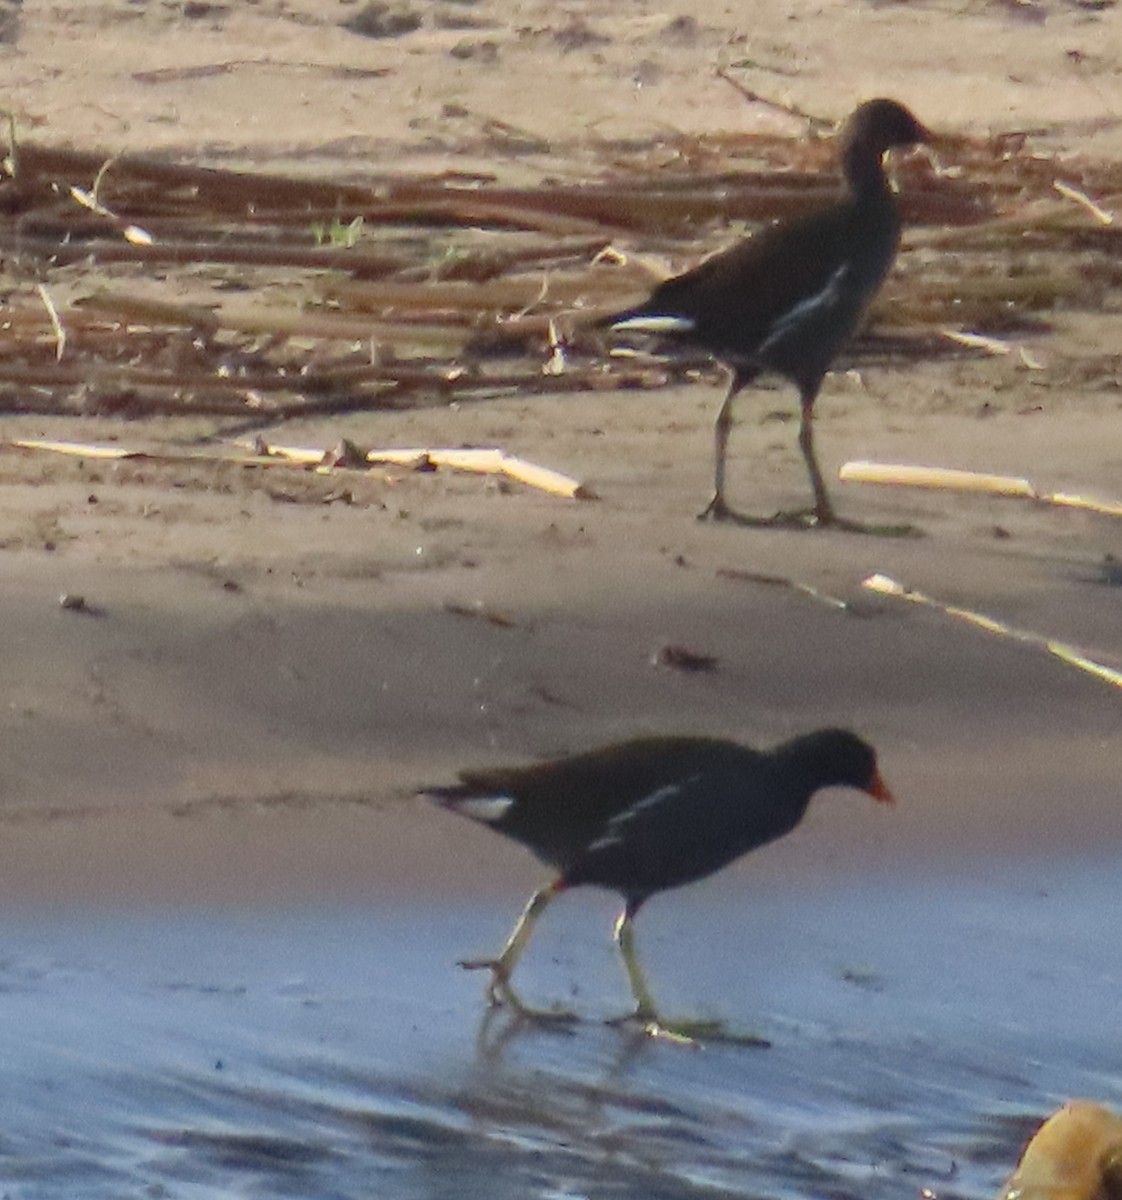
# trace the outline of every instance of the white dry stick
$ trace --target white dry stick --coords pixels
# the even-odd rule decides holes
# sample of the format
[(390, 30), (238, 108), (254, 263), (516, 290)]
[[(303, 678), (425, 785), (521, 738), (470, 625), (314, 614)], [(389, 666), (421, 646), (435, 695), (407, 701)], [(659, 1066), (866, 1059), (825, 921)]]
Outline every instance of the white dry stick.
[(542, 367), (542, 374), (553, 378), (564, 374), (567, 364), (565, 353), (565, 344), (558, 334), (554, 321), (551, 319), (548, 323), (548, 330), (550, 355)]
[(9, 138), (8, 154), (4, 157), (2, 165), (5, 172), (13, 179), (17, 178), (19, 167), (19, 157), (16, 118), (13, 111), (0, 108), (0, 112), (7, 119)]
[(513, 314), (515, 320), (525, 317), (544, 302), (548, 296), (550, 281), (549, 271), (544, 271), (538, 294), (521, 309)]
[(941, 330), (942, 335), (948, 339), (971, 349), (977, 349), (994, 356), (1007, 356), (1012, 354), (1015, 348), (1022, 365), (1029, 370), (1045, 370), (1044, 365), (1032, 352), (1021, 346), (1016, 346), (996, 338), (971, 332), (949, 329)]
[[(591, 487), (568, 475), (508, 454), (498, 448), (437, 449), (409, 448), (365, 451), (367, 464), (390, 464), (413, 467), (426, 463), (481, 474), (500, 474), (550, 494), (572, 499), (596, 499), (596, 494)], [(324, 449), (273, 445), (260, 442), (234, 442), (235, 454), (209, 451), (164, 449), (148, 451), (121, 447), (40, 439), (20, 439), (7, 443), (19, 448), (64, 454), (74, 457), (117, 459), (139, 457), (170, 461), (209, 459), (215, 461), (312, 467), (317, 473), (330, 474), (341, 468), (324, 462)]]
[(717, 569), (716, 574), (721, 578), (762, 584), (768, 586), (780, 586), (809, 597), (835, 610), (849, 612), (851, 607), (848, 601), (832, 595), (814, 586), (789, 577), (731, 567)]
[(979, 349), (995, 356), (1006, 356), (1012, 353), (1012, 347), (1005, 342), (995, 338), (970, 332), (950, 329), (942, 329), (943, 336), (957, 343), (972, 349)]
[(872, 591), (906, 600), (941, 612), (947, 615), (967, 622), (986, 631), (1043, 649), (1067, 664), (1090, 674), (1115, 687), (1122, 688), (1122, 670), (1113, 667), (1090, 658), (1076, 647), (1033, 632), (1010, 626), (999, 620), (979, 612), (943, 602), (924, 593), (910, 589), (891, 577), (881, 573), (875, 573), (862, 580), (862, 586)]
[[(75, 202), (102, 217), (119, 224), (119, 217), (102, 203), (98, 197), (98, 192), (105, 175), (116, 160), (111, 158), (101, 167), (90, 192), (73, 184), (68, 191)], [(124, 239), (134, 245), (155, 245), (155, 239), (149, 232), (138, 226), (131, 224), (120, 228)]]
[(1099, 223), (1105, 226), (1110, 226), (1115, 222), (1112, 214), (1094, 202), (1083, 192), (1057, 180), (1053, 184), (1054, 190), (1062, 196), (1077, 203), (1087, 210)]
[(82, 457), (102, 459), (122, 459), (130, 457), (133, 452), (118, 446), (109, 446), (92, 444), (64, 442), (45, 439), (20, 439), (9, 443), (17, 448), (65, 454), (74, 457)]
[(844, 463), (839, 472), (839, 478), (843, 481), (984, 492), (998, 495), (1036, 498), (1037, 494), (1027, 479), (948, 468), (879, 463), (857, 460)]
[(1039, 491), (1027, 479), (948, 468), (879, 463), (856, 460), (844, 463), (838, 472), (842, 481), (979, 492), (1000, 496), (1027, 499), (1058, 507), (1077, 508), (1107, 516), (1122, 517), (1122, 503), (1067, 493), (1047, 493)]
[(622, 266), (627, 264), (628, 260), (627, 254), (609, 243), (596, 253), (591, 260), (593, 265), (604, 263), (616, 266)]
[(137, 245), (149, 246), (155, 244), (155, 238), (149, 232), (138, 226), (130, 224), (122, 229), (122, 235), (130, 244)]
[(106, 176), (118, 160), (118, 156), (110, 156), (100, 167), (93, 181), (91, 190), (93, 202), (98, 206), (98, 211), (111, 215), (107, 209), (101, 208), (99, 197), (100, 190)]
[(88, 191), (76, 185), (70, 185), (69, 192), (72, 199), (81, 206), (98, 215), (111, 219), (116, 220), (116, 215), (100, 203), (94, 192)]
[(1111, 516), (1122, 517), (1122, 503), (1104, 501), (1075, 494), (1061, 493), (1054, 493), (1040, 498), (1048, 503), (1060, 507), (1078, 508)]
[[(414, 468), (424, 463), (481, 474), (501, 474), (545, 492), (571, 499), (596, 499), (592, 488), (565, 474), (507, 454), (499, 448), (438, 449), (408, 448), (363, 451), (367, 464), (391, 464)], [(18, 448), (57, 453), (78, 457), (115, 459), (146, 458), (170, 461), (209, 459), (215, 461), (261, 465), (294, 465), (313, 468), (317, 473), (330, 474), (341, 468), (324, 462), (325, 453), (322, 449), (273, 445), (260, 442), (234, 442), (236, 454), (209, 451), (164, 449), (154, 450), (135, 450), (122, 447), (41, 439), (20, 439), (7, 443)]]
[(36, 285), (37, 292), (46, 309), (55, 336), (56, 346), (56, 361), (61, 361), (64, 353), (66, 342), (66, 334), (55, 306), (45, 286), (41, 283)]
[[(483, 474), (501, 474), (551, 494), (573, 499), (595, 499), (596, 495), (592, 488), (578, 480), (562, 473), (507, 454), (499, 448), (414, 448), (370, 450), (366, 454), (366, 461), (372, 465), (385, 464), (413, 467), (425, 463), (435, 466)], [(324, 456), (321, 449), (268, 444), (264, 448), (264, 453), (290, 462), (313, 466), (325, 473), (336, 468), (319, 466)], [(253, 443), (236, 443), (241, 449), (253, 449)]]

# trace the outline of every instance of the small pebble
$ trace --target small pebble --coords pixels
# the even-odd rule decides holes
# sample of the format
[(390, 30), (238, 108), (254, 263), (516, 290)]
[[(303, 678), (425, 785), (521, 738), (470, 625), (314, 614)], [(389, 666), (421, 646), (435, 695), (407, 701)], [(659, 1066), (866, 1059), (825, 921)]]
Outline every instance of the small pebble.
[(83, 595), (72, 593), (62, 593), (59, 597), (59, 605), (64, 610), (90, 616), (102, 616), (101, 610), (90, 605)]

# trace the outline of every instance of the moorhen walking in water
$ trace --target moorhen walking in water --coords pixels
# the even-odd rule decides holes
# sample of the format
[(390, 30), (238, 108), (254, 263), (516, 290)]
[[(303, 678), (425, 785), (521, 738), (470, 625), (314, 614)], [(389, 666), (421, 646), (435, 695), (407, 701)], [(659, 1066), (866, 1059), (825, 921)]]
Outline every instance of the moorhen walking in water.
[[(732, 518), (759, 524), (796, 520), (819, 525), (842, 524), (834, 513), (813, 448), (813, 403), (834, 356), (853, 332), (895, 260), (900, 234), (898, 206), (883, 169), (886, 151), (930, 141), (932, 137), (907, 108), (887, 98), (861, 103), (845, 124), (840, 139), (845, 188), (843, 198), (824, 210), (769, 228), (657, 286), (645, 303), (597, 322), (615, 331), (648, 333), (700, 346), (732, 369), (732, 382), (716, 419), (714, 495), (699, 517)], [(726, 452), (733, 400), (742, 389), (764, 373), (777, 373), (797, 386), (801, 403), (800, 446), (814, 491), (814, 510), (764, 519), (741, 518), (729, 509), (724, 494)]]
[(764, 752), (728, 740), (680, 736), (637, 739), (532, 766), (463, 771), (460, 784), (422, 789), (443, 806), (482, 823), (523, 844), (559, 874), (531, 897), (497, 959), (462, 962), (466, 969), (490, 969), (489, 999), (528, 1016), (572, 1019), (571, 1014), (536, 1010), (525, 1004), (511, 985), (512, 972), (542, 911), (560, 892), (587, 883), (622, 893), (625, 904), (613, 930), (637, 1007), (632, 1015), (649, 1035), (686, 1041), (700, 1023), (667, 1023), (659, 1016), (635, 955), (632, 924), (643, 903), (656, 893), (706, 877), (751, 850), (785, 835), (799, 825), (816, 790), (837, 784), (855, 787), (886, 803), (894, 799), (879, 775), (874, 749), (847, 730), (825, 729), (795, 738)]

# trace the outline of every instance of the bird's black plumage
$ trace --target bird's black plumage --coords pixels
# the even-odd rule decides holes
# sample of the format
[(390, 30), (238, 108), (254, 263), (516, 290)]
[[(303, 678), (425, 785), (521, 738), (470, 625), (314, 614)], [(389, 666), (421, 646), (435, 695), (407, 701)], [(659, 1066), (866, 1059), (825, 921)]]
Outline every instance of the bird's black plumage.
[(824, 376), (839, 349), (855, 330), (867, 306), (892, 266), (900, 238), (899, 209), (884, 172), (883, 159), (887, 150), (929, 141), (931, 135), (903, 105), (881, 98), (861, 104), (847, 121), (840, 139), (845, 192), (834, 205), (790, 222), (773, 226), (656, 287), (646, 302), (600, 321), (618, 332), (646, 332), (699, 346), (730, 367), (734, 375), (717, 420), (714, 496), (701, 516), (732, 516), (724, 497), (724, 466), (733, 397), (762, 374), (775, 373), (791, 381), (799, 389), (802, 411), (800, 443), (815, 495), (814, 520), (823, 525), (836, 520), (813, 449), (812, 408)]
[(630, 922), (650, 895), (706, 877), (744, 854), (791, 831), (800, 822), (816, 790), (838, 784), (862, 789), (879, 800), (892, 800), (878, 772), (875, 753), (867, 743), (848, 730), (826, 729), (795, 738), (769, 751), (759, 751), (732, 741), (700, 737), (662, 737), (638, 739), (531, 766), (464, 771), (459, 784), (423, 790), (445, 807), (477, 820), (527, 847), (558, 872), (556, 880), (536, 894), (499, 959), (482, 964), (493, 970), (492, 997), (523, 1007), (510, 988), (508, 979), (534, 919), (552, 896), (567, 888), (591, 883), (620, 892), (626, 905), (616, 931), (641, 1016), (654, 1022), (653, 1007), (630, 949)]

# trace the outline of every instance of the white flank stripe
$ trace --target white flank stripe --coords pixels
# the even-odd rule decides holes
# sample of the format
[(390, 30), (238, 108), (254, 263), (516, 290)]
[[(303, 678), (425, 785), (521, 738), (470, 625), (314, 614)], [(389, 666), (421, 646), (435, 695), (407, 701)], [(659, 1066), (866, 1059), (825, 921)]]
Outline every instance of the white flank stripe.
[(511, 797), (500, 795), (495, 796), (470, 798), (455, 803), (456, 810), (464, 815), (485, 823), (495, 823), (499, 821), (508, 813), (515, 803)]
[(645, 811), (680, 794), (682, 790), (693, 784), (701, 776), (696, 774), (681, 781), (661, 787), (640, 800), (610, 820), (605, 835), (589, 845), (588, 850), (593, 853), (622, 843), (624, 839), (621, 833), (629, 823), (634, 821)]
[(848, 264), (842, 264), (831, 276), (822, 290), (801, 301), (779, 317), (773, 324), (769, 336), (759, 347), (758, 354), (765, 354), (770, 347), (819, 311), (828, 311), (836, 305), (839, 298), (840, 288), (848, 270)]
[(669, 315), (652, 315), (627, 318), (614, 324), (610, 327), (617, 332), (633, 331), (656, 334), (693, 332), (696, 323), (691, 319), (685, 317)]

